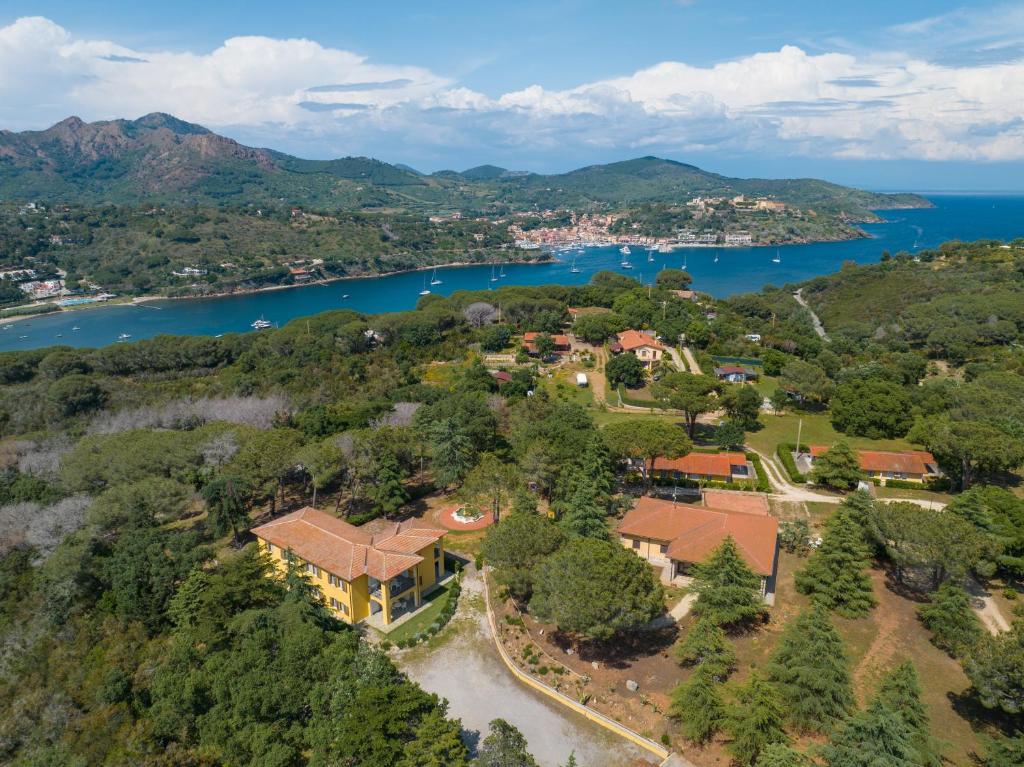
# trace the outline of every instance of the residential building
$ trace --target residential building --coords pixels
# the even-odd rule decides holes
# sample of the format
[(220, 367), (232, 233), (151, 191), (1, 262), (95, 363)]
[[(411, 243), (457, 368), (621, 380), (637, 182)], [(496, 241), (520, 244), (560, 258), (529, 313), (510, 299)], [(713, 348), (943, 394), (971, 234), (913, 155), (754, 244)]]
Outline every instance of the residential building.
[(653, 336), (643, 332), (631, 329), (618, 334), (618, 346), (621, 351), (633, 353), (648, 368), (652, 367), (661, 360), (668, 348)]
[(325, 602), (337, 617), (350, 623), (368, 620), (386, 626), (399, 617), (420, 607), (423, 599), (444, 577), (444, 530), (425, 527), (414, 521), (393, 524), (383, 532), (374, 534), (311, 507), (306, 507), (253, 529), (262, 550), (268, 553), (276, 569), (282, 573), (287, 572), (289, 559), (304, 570), (313, 584), (318, 587)]
[(756, 480), (756, 472), (743, 453), (735, 452), (709, 453), (693, 452), (679, 458), (672, 459), (659, 457), (653, 460), (652, 475), (655, 479), (677, 480), (686, 479), (698, 481), (719, 481), (723, 482)]
[[(870, 478), (879, 480), (883, 486), (887, 480), (897, 480), (923, 483), (927, 480), (941, 476), (941, 472), (933, 455), (925, 451), (889, 451), (857, 450), (860, 469)], [(810, 445), (811, 464), (830, 447), (818, 445)]]
[[(550, 336), (554, 345), (554, 353), (568, 353), (571, 349), (571, 345), (569, 337), (565, 335), (556, 334)], [(537, 354), (536, 344), (536, 338), (544, 334), (537, 332), (528, 332), (523, 334), (523, 344), (530, 354)]]
[(729, 536), (734, 540), (740, 555), (753, 572), (761, 577), (761, 593), (770, 599), (774, 592), (778, 553), (778, 521), (767, 513), (763, 514), (716, 510), (694, 504), (679, 503), (642, 496), (621, 521), (617, 529), (621, 544), (652, 564), (669, 568), (669, 578), (689, 575), (691, 565), (703, 563)]
[(757, 373), (754, 369), (736, 365), (723, 365), (714, 368), (714, 373), (717, 379), (734, 383), (743, 383), (757, 379)]

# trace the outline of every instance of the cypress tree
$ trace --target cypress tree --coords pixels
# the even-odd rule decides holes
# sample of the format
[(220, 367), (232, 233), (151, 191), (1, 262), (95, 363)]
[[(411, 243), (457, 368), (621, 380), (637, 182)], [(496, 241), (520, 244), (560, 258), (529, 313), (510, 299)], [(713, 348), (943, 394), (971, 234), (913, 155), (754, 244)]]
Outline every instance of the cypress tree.
[(717, 680), (723, 680), (735, 667), (736, 655), (723, 630), (712, 621), (706, 618), (700, 618), (690, 629), (685, 639), (676, 649), (676, 657), (682, 666), (699, 666), (705, 669)]
[(760, 578), (754, 574), (741, 557), (735, 542), (729, 535), (706, 562), (695, 566), (693, 587), (699, 595), (692, 611), (701, 618), (705, 618), (722, 627), (739, 627), (763, 616), (767, 612), (760, 594)]
[(878, 603), (873, 594), (872, 583), (866, 571), (869, 564), (870, 551), (864, 542), (863, 532), (850, 513), (841, 508), (830, 520), (821, 545), (810, 557), (806, 566), (796, 574), (795, 580), (798, 591), (811, 596), (844, 617), (861, 617)]
[(962, 587), (948, 581), (932, 594), (931, 602), (920, 607), (918, 613), (923, 623), (932, 633), (932, 642), (938, 647), (955, 657), (961, 656), (974, 645), (982, 635), (982, 628), (979, 620), (971, 609), (968, 596)]
[(848, 662), (841, 637), (831, 622), (828, 611), (821, 604), (814, 604), (790, 623), (783, 634), (768, 666), (768, 677), (777, 686), (790, 720), (799, 730), (824, 732), (849, 712), (854, 704)]
[(712, 675), (702, 666), (698, 666), (691, 678), (679, 684), (672, 693), (671, 713), (681, 720), (681, 732), (685, 738), (697, 744), (705, 743), (713, 737), (721, 727), (725, 717), (724, 708), (718, 687)]
[(920, 682), (915, 668), (910, 661), (904, 661), (883, 678), (877, 693), (877, 700), (883, 705), (902, 719), (911, 732), (911, 744), (916, 750), (921, 764), (936, 765), (940, 763), (935, 745), (930, 735), (930, 724), (929, 717), (921, 698)]
[(827, 767), (921, 767), (912, 744), (912, 734), (904, 721), (876, 699), (866, 710), (853, 715), (822, 750)]
[(730, 752), (741, 765), (751, 765), (758, 760), (764, 749), (773, 744), (786, 744), (789, 740), (783, 727), (785, 717), (779, 694), (772, 685), (754, 673), (747, 684), (737, 690), (736, 703), (731, 709), (726, 727), (733, 740), (727, 745)]

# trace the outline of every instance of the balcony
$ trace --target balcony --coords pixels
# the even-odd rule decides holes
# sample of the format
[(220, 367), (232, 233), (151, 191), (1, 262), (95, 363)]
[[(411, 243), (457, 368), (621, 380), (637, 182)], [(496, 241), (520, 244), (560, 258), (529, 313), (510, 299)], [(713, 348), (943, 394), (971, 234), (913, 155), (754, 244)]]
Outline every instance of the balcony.
[[(415, 579), (405, 574), (401, 574), (387, 581), (389, 597), (394, 597), (415, 587)], [(371, 596), (380, 601), (382, 598), (382, 591), (380, 582), (371, 583)]]

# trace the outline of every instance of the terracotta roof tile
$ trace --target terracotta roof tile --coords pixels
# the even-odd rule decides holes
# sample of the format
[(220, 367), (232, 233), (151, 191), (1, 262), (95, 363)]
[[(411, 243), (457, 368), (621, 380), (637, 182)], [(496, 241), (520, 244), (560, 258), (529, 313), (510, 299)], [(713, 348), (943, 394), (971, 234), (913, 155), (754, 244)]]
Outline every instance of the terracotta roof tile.
[(639, 331), (630, 329), (618, 334), (618, 342), (624, 351), (631, 351), (643, 347), (649, 347), (664, 350), (667, 348), (655, 338)]
[(289, 549), (297, 556), (350, 582), (364, 573), (379, 580), (387, 580), (418, 564), (423, 558), (415, 553), (443, 537), (447, 531), (422, 526), (414, 522), (395, 524), (375, 535), (316, 509), (306, 507), (253, 529), (254, 535), (283, 549)]
[(655, 459), (653, 465), (654, 470), (661, 471), (673, 471), (683, 473), (727, 477), (731, 477), (732, 471), (732, 466), (745, 465), (747, 461), (744, 454), (732, 452), (726, 453), (698, 453), (694, 452), (676, 459), (660, 458)]
[[(922, 451), (882, 451), (858, 450), (859, 467), (865, 472), (889, 472), (920, 475), (933, 473), (936, 465), (936, 460), (930, 452)], [(829, 446), (819, 445), (810, 445), (810, 452), (815, 459), (829, 450)]]
[(742, 557), (755, 573), (765, 576), (773, 573), (778, 526), (777, 520), (772, 516), (743, 513), (731, 513), (646, 497), (641, 497), (619, 525), (618, 531), (621, 535), (653, 539), (668, 544), (667, 555), (673, 560), (696, 563), (703, 562), (729, 535), (733, 538)]

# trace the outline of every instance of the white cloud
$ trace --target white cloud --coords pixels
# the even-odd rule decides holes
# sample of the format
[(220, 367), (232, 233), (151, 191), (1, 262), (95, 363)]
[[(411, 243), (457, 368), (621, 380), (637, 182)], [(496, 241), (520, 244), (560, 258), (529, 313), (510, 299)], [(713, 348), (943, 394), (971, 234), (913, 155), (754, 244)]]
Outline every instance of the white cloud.
[[(715, 148), (820, 157), (1003, 161), (1024, 160), (1024, 59), (988, 65), (942, 65), (919, 55), (896, 52), (811, 54), (793, 45), (702, 68), (671, 60), (624, 76), (553, 91), (538, 84), (495, 96), (479, 93), (424, 68), (372, 62), (357, 53), (325, 47), (311, 40), (236, 36), (209, 53), (134, 50), (110, 41), (80, 39), (46, 18), (26, 18), (0, 29), (0, 120), (6, 128), (40, 127), (75, 112), (87, 120), (137, 115), (160, 110), (263, 144), (281, 140), (319, 149), (316, 154), (374, 153), (389, 158), (388, 147), (415, 148), (423, 157), (454, 156), (453, 148), (465, 148), (470, 154), (547, 153), (590, 148), (671, 152), (676, 155)], [(928, 29), (951, 24), (944, 16), (918, 24)], [(897, 33), (914, 34), (908, 26)]]

